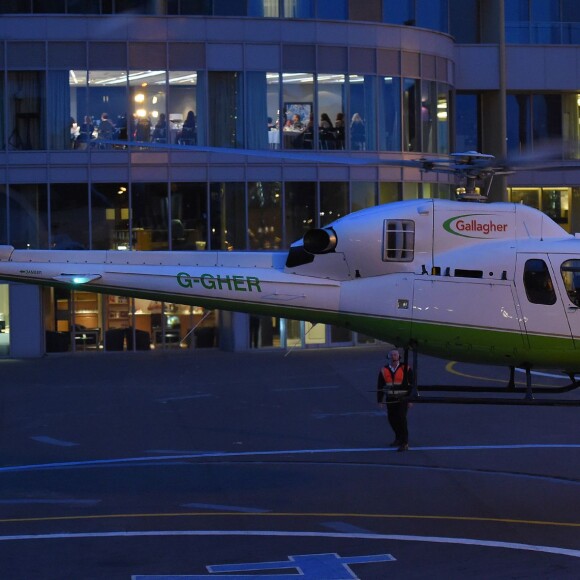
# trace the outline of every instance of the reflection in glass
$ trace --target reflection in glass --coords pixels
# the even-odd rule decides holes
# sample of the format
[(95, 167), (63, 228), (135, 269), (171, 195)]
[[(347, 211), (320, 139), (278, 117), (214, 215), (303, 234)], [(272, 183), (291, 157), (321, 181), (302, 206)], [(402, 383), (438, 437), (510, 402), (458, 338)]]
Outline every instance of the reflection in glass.
[(391, 77), (383, 77), (381, 81), (380, 88), (381, 94), (379, 102), (379, 149), (385, 151), (401, 151), (401, 127), (400, 94), (400, 79)]
[(348, 200), (348, 183), (344, 182), (320, 182), (320, 212), (319, 227), (323, 227), (332, 222), (347, 214), (349, 205)]
[(75, 250), (79, 249), (89, 249), (89, 208), (88, 189), (86, 184), (52, 184), (50, 188), (50, 218), (51, 230), (50, 245), (51, 249)]
[(172, 250), (207, 250), (207, 224), (208, 220), (207, 199), (207, 188), (206, 183), (171, 183), (171, 202)]
[(404, 136), (403, 151), (416, 151), (420, 150), (419, 133), (419, 119), (421, 119), (421, 105), (419, 97), (420, 87), (420, 81), (413, 79), (404, 79), (403, 90), (403, 132)]
[(282, 187), (280, 182), (250, 182), (248, 186), (248, 223), (249, 249), (254, 250), (258, 249), (271, 250), (280, 249), (282, 240)]
[[(89, 86), (88, 93), (81, 83), (76, 91), (77, 95), (77, 122), (79, 126), (79, 135), (76, 140), (77, 148), (84, 149), (95, 145), (95, 139), (99, 137), (99, 128), (104, 114), (114, 129), (113, 138), (127, 140), (131, 127), (130, 120), (128, 126), (127, 111), (127, 73), (123, 71), (110, 71), (98, 70), (89, 72)], [(102, 128), (109, 127), (108, 123), (104, 123)], [(109, 146), (101, 145), (99, 147), (105, 148)], [(107, 138), (111, 131), (107, 131)]]
[(457, 151), (477, 151), (481, 150), (480, 143), (480, 137), (481, 133), (479, 119), (479, 96), (476, 94), (469, 94), (457, 93), (455, 100), (455, 147)]
[(131, 249), (131, 242), (129, 234), (129, 195), (127, 183), (107, 183), (103, 184), (93, 183), (91, 187), (91, 210), (92, 232), (92, 250), (127, 250)]
[(283, 126), (281, 144), (284, 149), (312, 149), (314, 145), (314, 75), (307, 73), (283, 73), (283, 112), (282, 116)]
[(344, 119), (344, 111), (346, 110), (345, 95), (345, 75), (339, 74), (321, 74), (318, 75), (318, 105), (319, 117), (317, 125), (318, 129), (318, 140), (320, 148), (329, 150), (340, 149), (344, 149), (345, 128)]
[(248, 0), (248, 16), (267, 17), (279, 17), (279, 0)]
[(168, 131), (167, 138), (169, 143), (176, 144), (195, 145), (204, 143), (201, 127), (200, 111), (198, 96), (198, 73), (194, 71), (169, 71), (168, 117)]
[(438, 85), (436, 118), (437, 132), (437, 152), (443, 154), (449, 153), (449, 142), (450, 138), (449, 134), (450, 130), (449, 117), (450, 89), (448, 85), (440, 83)]
[(351, 116), (348, 132), (350, 136), (351, 149), (355, 150), (376, 150), (376, 91), (377, 77), (373, 75), (349, 75), (350, 110)]
[(284, 14), (283, 16), (286, 18), (313, 18), (313, 0), (283, 0)]
[(376, 205), (377, 201), (376, 189), (377, 189), (376, 183), (372, 182), (352, 182), (350, 186), (351, 208), (351, 213), (368, 207), (372, 207)]
[(134, 249), (139, 250), (169, 250), (168, 229), (168, 195), (166, 183), (133, 183), (131, 190), (133, 230), (132, 230)]
[[(48, 249), (48, 203), (47, 188), (45, 184), (13, 184), (9, 186), (10, 230), (10, 238), (9, 243), (16, 248), (33, 249)], [(0, 226), (0, 232), (6, 222), (5, 218)], [(0, 208), (0, 216), (2, 211)]]
[(243, 124), (244, 120), (243, 109), (243, 77), (240, 72), (208, 72), (209, 124), (209, 146), (235, 148), (244, 146), (244, 137)]
[(286, 241), (287, 245), (291, 244), (295, 241), (301, 239), (306, 231), (316, 226), (316, 184), (311, 182), (287, 182), (285, 186), (285, 210), (286, 232)]
[(432, 81), (422, 81), (421, 104), (421, 117), (422, 151), (432, 153), (436, 151), (436, 123), (438, 110), (437, 103), (436, 82)]
[(233, 182), (215, 182), (210, 184), (210, 232), (211, 250), (218, 250), (237, 251), (246, 249), (246, 210), (244, 184)]
[[(128, 78), (129, 84), (129, 97), (132, 116), (129, 127), (131, 137), (134, 141), (147, 142), (159, 139), (166, 140), (167, 136), (166, 99), (166, 71), (153, 71), (149, 70), (143, 71), (130, 71)], [(154, 134), (155, 128), (159, 126), (163, 125), (162, 137), (159, 133)]]
[(530, 96), (525, 94), (510, 94), (506, 96), (507, 118), (507, 143), (508, 151), (512, 153), (524, 151), (529, 145), (531, 140), (531, 125)]

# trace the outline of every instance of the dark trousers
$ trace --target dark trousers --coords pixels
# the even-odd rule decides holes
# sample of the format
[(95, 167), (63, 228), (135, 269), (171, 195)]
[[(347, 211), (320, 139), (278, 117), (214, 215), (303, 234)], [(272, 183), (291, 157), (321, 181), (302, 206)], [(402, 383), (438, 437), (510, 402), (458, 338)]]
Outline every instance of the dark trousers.
[(387, 401), (387, 414), (389, 423), (395, 434), (396, 440), (402, 444), (408, 444), (408, 431), (407, 420), (408, 402), (392, 401)]

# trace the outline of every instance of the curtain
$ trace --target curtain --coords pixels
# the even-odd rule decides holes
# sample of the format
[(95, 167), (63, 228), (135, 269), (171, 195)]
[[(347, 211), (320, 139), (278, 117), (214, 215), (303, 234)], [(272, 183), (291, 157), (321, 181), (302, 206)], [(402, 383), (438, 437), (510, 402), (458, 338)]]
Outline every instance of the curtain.
[(267, 89), (266, 76), (266, 72), (248, 72), (246, 75), (246, 106), (247, 132), (247, 146), (251, 149), (268, 149), (268, 131), (267, 100), (266, 95)]
[(49, 71), (48, 76), (47, 96), (48, 120), (48, 139), (49, 149), (56, 150), (71, 149), (71, 126), (72, 122), (70, 108), (70, 100), (69, 73), (67, 69), (60, 71)]
[(210, 72), (208, 80), (209, 88), (208, 92), (209, 102), (209, 118), (211, 122), (209, 129), (209, 145), (219, 147), (239, 147), (243, 145), (243, 134), (242, 127), (243, 119), (241, 103), (243, 96), (242, 90), (241, 74), (236, 72)]
[(8, 148), (13, 150), (34, 149), (44, 149), (44, 133), (42, 119), (44, 119), (44, 74), (38, 71), (10, 71), (8, 75), (9, 127)]

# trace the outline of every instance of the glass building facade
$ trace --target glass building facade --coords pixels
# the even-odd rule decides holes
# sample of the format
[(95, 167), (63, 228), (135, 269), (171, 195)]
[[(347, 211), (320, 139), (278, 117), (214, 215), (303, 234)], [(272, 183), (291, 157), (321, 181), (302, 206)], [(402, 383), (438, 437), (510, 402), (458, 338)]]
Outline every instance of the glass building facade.
[[(448, 175), (423, 175), (381, 165), (381, 159), (444, 155), (457, 150), (480, 150), (498, 155), (539, 151), (556, 143), (563, 161), (580, 158), (580, 69), (571, 75), (565, 65), (577, 57), (578, 10), (575, 2), (503, 1), (455, 0), (368, 0), (235, 0), (5, 0), (0, 9), (0, 243), (31, 249), (284, 251), (309, 228), (323, 226), (344, 214), (377, 204), (418, 197), (453, 197), (457, 184)], [(307, 323), (205, 311), (200, 308), (85, 293), (38, 290), (38, 296), (2, 284), (0, 302), (0, 355), (22, 355), (17, 328), (33, 325), (39, 336), (37, 351), (217, 347), (255, 348), (366, 343), (369, 338), (331, 327), (309, 327)], [(571, 231), (577, 228), (575, 205), (580, 190), (572, 175), (551, 184), (531, 170), (500, 183), (493, 196), (538, 206)], [(293, 151), (299, 156), (293, 161), (193, 151), (191, 145), (237, 149)], [(36, 322), (20, 315), (28, 299), (39, 303)], [(333, 165), (307, 160), (311, 153), (345, 160)], [(361, 155), (373, 160), (364, 167), (353, 162)]]

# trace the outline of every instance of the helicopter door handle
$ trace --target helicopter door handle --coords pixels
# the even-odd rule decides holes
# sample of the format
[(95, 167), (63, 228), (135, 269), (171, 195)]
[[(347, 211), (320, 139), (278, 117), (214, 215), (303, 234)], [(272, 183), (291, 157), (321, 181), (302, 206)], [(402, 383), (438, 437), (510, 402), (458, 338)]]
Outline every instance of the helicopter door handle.
[(573, 312), (577, 311), (580, 308), (577, 306), (573, 305), (569, 305), (568, 307), (568, 311)]

